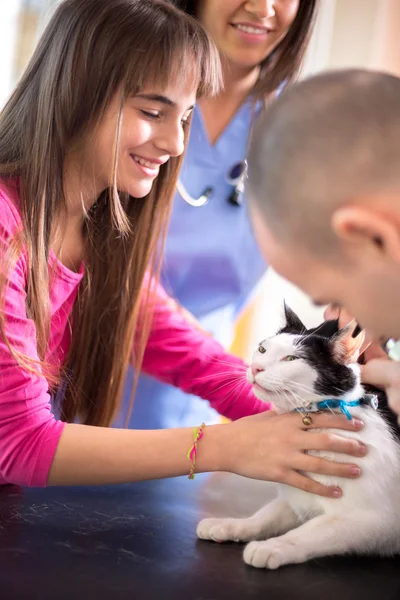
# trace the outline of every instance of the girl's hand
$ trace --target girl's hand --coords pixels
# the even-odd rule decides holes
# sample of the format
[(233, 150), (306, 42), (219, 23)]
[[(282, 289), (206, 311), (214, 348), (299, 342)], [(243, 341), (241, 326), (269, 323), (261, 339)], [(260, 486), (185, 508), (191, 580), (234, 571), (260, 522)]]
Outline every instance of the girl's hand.
[(251, 478), (284, 483), (312, 493), (328, 497), (341, 497), (341, 488), (323, 486), (300, 472), (308, 472), (348, 478), (357, 478), (361, 470), (354, 464), (336, 462), (306, 454), (311, 450), (334, 452), (360, 457), (366, 455), (366, 446), (354, 439), (350, 439), (331, 432), (316, 432), (310, 435), (310, 431), (321, 428), (359, 431), (364, 427), (363, 423), (356, 419), (348, 420), (345, 416), (326, 413), (312, 415), (312, 425), (307, 427), (303, 424), (301, 416), (297, 413), (278, 415), (274, 411), (244, 418), (224, 426), (228, 435), (225, 445), (227, 449), (226, 463), (221, 470), (229, 471)]

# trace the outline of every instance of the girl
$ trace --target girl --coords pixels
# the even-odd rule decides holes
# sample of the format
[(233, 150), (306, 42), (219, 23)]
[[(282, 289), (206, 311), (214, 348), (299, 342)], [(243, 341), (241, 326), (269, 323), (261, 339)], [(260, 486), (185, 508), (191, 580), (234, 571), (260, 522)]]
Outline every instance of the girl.
[[(193, 441), (192, 429), (137, 431), (108, 428), (117, 409), (128, 362), (169, 383), (208, 399), (221, 413), (234, 419), (255, 413), (261, 414), (206, 429), (199, 451), (197, 471), (226, 470), (264, 479), (277, 479), (326, 495), (340, 494), (340, 490), (324, 488), (297, 472), (315, 470), (352, 477), (352, 465), (320, 461), (304, 453), (305, 448), (330, 449), (360, 456), (358, 445), (336, 436), (306, 434), (297, 414), (284, 419), (265, 415), (246, 382), (236, 387), (232, 375), (243, 375), (245, 367), (208, 336), (189, 324), (155, 281), (162, 237), (196, 96), (213, 93), (219, 86), (219, 62), (215, 49), (199, 24), (162, 0), (64, 0), (57, 9), (23, 77), (0, 117), (0, 253), (1, 293), (0, 328), (0, 482), (33, 486), (108, 483), (181, 475), (194, 466), (185, 456)], [(314, 419), (315, 427), (354, 427), (343, 418), (322, 416)]]
[[(317, 8), (316, 0), (175, 0), (175, 4), (201, 22), (212, 36), (222, 56), (224, 86), (217, 96), (201, 98), (194, 111), (189, 142), (174, 204), (162, 272), (162, 282), (166, 290), (197, 318), (203, 327), (227, 348), (231, 344), (234, 323), (239, 311), (248, 300), (266, 269), (266, 265), (257, 247), (248, 218), (244, 199), (239, 196), (245, 206), (230, 203), (235, 190), (234, 180), (246, 155), (251, 126), (263, 104), (274, 97), (280, 87), (291, 82), (299, 70)], [(218, 414), (198, 398), (185, 396), (181, 391), (143, 376), (138, 387), (130, 426), (151, 428), (189, 425), (197, 421), (218, 422)], [(183, 199), (197, 199), (208, 188), (213, 188), (207, 204), (196, 209)], [(127, 384), (127, 406), (131, 385), (132, 374)], [(120, 422), (127, 416), (125, 407)], [(147, 401), (149, 395), (153, 398), (152, 404)]]

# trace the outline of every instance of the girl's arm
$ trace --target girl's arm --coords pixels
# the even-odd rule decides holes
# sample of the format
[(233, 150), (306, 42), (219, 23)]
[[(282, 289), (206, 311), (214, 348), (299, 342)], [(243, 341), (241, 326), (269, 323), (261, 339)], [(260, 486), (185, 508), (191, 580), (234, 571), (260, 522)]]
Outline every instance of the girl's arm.
[(258, 400), (254, 395), (245, 375), (246, 365), (241, 359), (224, 351), (223, 347), (200, 327), (193, 317), (180, 308), (166, 293), (160, 285), (153, 284), (151, 298), (154, 310), (154, 314), (151, 332), (144, 356), (143, 371), (164, 382), (180, 388), (184, 391), (204, 398), (221, 414), (233, 420), (269, 410), (271, 405)]
[[(146, 431), (96, 427), (74, 424), (67, 424), (64, 429), (60, 439), (48, 481), (48, 485), (81, 485), (110, 484), (187, 475), (191, 464), (186, 455), (193, 442), (193, 430), (189, 428)], [(229, 433), (224, 425), (208, 426), (199, 445), (196, 472), (226, 470), (224, 445), (229, 444)]]
[[(4, 339), (0, 336), (0, 484), (9, 482), (15, 484), (41, 486), (46, 485), (48, 474), (64, 425), (61, 421), (56, 421), (51, 412), (50, 398), (46, 379), (41, 373), (36, 341), (36, 330), (33, 321), (28, 318), (26, 308), (26, 277), (27, 267), (25, 257), (21, 254), (9, 277), (9, 283), (5, 291), (2, 305), (7, 339), (13, 348), (35, 362), (36, 372), (30, 372), (20, 366), (10, 351)], [(0, 190), (0, 272), (5, 270), (4, 260), (7, 255), (10, 240), (19, 224), (15, 209)]]
[[(337, 463), (306, 454), (305, 450), (327, 450), (361, 456), (362, 452), (356, 440), (342, 437), (325, 432), (309, 433), (314, 428), (341, 428), (355, 431), (360, 429), (362, 425), (354, 419), (349, 421), (342, 415), (324, 413), (313, 416), (313, 424), (306, 432), (298, 414), (275, 415), (271, 412), (248, 417), (225, 425), (206, 426), (204, 434), (198, 445), (196, 472), (220, 470), (258, 479), (282, 482), (308, 491), (326, 496), (335, 496), (335, 488), (329, 488), (305, 476), (300, 472), (316, 472), (342, 477), (354, 478), (354, 464)], [(188, 474), (191, 462), (186, 459), (186, 454), (193, 442), (193, 433), (191, 429), (177, 429), (150, 431), (123, 430), (70, 424), (65, 426), (55, 454), (48, 481), (49, 485), (88, 485), (117, 483), (176, 476)]]

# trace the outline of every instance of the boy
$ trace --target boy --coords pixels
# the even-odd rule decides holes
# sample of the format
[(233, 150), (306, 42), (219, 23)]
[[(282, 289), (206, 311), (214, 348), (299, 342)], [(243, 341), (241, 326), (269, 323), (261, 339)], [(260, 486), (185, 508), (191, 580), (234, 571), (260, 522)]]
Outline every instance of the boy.
[[(269, 107), (254, 136), (249, 155), (248, 185), (250, 209), (257, 238), (267, 260), (276, 270), (308, 293), (317, 304), (334, 303), (345, 308), (376, 341), (382, 342), (391, 337), (400, 337), (400, 79), (387, 74), (357, 70), (350, 70), (319, 75), (289, 88)], [(400, 364), (381, 359), (368, 362), (364, 370), (364, 381), (385, 386), (393, 409), (400, 415)]]

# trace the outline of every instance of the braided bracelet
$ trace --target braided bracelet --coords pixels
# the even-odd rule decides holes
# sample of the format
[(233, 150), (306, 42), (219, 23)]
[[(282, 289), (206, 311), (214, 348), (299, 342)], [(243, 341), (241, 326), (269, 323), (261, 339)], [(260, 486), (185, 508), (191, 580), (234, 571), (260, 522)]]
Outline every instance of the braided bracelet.
[(187, 458), (192, 462), (188, 478), (190, 479), (194, 479), (195, 473), (194, 474), (196, 464), (197, 454), (197, 444), (202, 438), (204, 434), (204, 430), (206, 426), (204, 422), (200, 427), (193, 429), (194, 441), (193, 445), (192, 445), (187, 454)]

